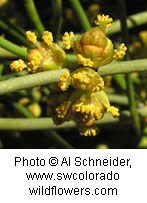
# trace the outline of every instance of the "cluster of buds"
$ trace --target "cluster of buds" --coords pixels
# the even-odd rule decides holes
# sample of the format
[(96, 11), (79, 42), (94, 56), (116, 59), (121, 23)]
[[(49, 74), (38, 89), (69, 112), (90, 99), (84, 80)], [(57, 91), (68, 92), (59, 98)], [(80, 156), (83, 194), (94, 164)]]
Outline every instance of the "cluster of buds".
[[(66, 92), (71, 85), (74, 90), (68, 97), (64, 97), (64, 101), (63, 101), (55, 106), (53, 115), (56, 115), (53, 118), (56, 124), (60, 124), (66, 121), (75, 120), (79, 126), (80, 134), (86, 136), (95, 136), (97, 133), (97, 129), (95, 123), (99, 120), (104, 116), (105, 112), (110, 113), (114, 117), (119, 117), (119, 110), (113, 106), (110, 105), (108, 98), (104, 90), (105, 87), (103, 78), (98, 74), (97, 69), (101, 66), (105, 65), (112, 62), (112, 60), (118, 60), (123, 58), (127, 49), (123, 43), (117, 48), (119, 49), (114, 49), (112, 41), (106, 36), (105, 32), (107, 28), (111, 26), (112, 20), (108, 15), (98, 15), (95, 23), (98, 27), (92, 28), (86, 32), (80, 35), (75, 36), (73, 32), (66, 32), (63, 36), (63, 44), (66, 49), (72, 48), (74, 53), (77, 57), (79, 67), (75, 71), (71, 73), (68, 71), (63, 74), (60, 78), (58, 84), (61, 92)], [(36, 72), (49, 70), (56, 69), (63, 67), (66, 61), (66, 55), (63, 49), (59, 47), (56, 43), (53, 43), (53, 37), (51, 32), (45, 31), (42, 36), (42, 42), (37, 41), (37, 37), (35, 33), (27, 30), (26, 34), (27, 40), (32, 43), (36, 47), (32, 49), (28, 49), (28, 61), (26, 62), (20, 59), (15, 61), (11, 63), (10, 68), (14, 71), (21, 71), (26, 67), (29, 72), (35, 73)], [(60, 95), (57, 96), (60, 98)]]
[(55, 110), (56, 120), (60, 123), (71, 120), (75, 120), (78, 124), (79, 126), (80, 134), (86, 136), (95, 136), (97, 133), (97, 129), (95, 125), (95, 122), (103, 117), (104, 113), (106, 112), (110, 113), (113, 117), (118, 117), (119, 115), (118, 109), (113, 106), (110, 106), (110, 104), (107, 96), (105, 92), (103, 91), (104, 87), (104, 82), (100, 75), (94, 70), (87, 67), (85, 68), (81, 67), (83, 68), (79, 68), (70, 74), (69, 72), (65, 72), (60, 78), (60, 79), (58, 83), (59, 86), (62, 91), (66, 91), (70, 85), (71, 85), (75, 90), (68, 99), (58, 106), (57, 106)]
[(26, 33), (26, 37), (28, 41), (32, 43), (35, 48), (29, 49), (27, 50), (28, 54), (28, 61), (26, 62), (21, 59), (13, 61), (10, 65), (11, 70), (14, 71), (21, 71), (26, 68), (29, 72), (35, 73), (37, 72), (61, 68), (64, 63), (66, 59), (66, 55), (64, 51), (55, 43), (53, 43), (53, 37), (51, 32), (45, 31), (42, 36), (42, 42), (39, 42), (35, 33), (30, 31), (27, 31)]
[(109, 63), (114, 59), (115, 60), (119, 60), (123, 58), (127, 49), (123, 43), (117, 48), (119, 49), (114, 49), (112, 41), (106, 36), (105, 32), (107, 28), (111, 26), (112, 19), (111, 17), (110, 19), (108, 15), (99, 15), (98, 14), (97, 19), (95, 22), (97, 26), (98, 27), (92, 28), (83, 34), (76, 36), (74, 36), (73, 32), (67, 33), (66, 31), (63, 37), (63, 45), (64, 45), (66, 49), (68, 49), (72, 48), (77, 57), (77, 58), (79, 65), (86, 66), (96, 69), (97, 69), (101, 66), (105, 65)]

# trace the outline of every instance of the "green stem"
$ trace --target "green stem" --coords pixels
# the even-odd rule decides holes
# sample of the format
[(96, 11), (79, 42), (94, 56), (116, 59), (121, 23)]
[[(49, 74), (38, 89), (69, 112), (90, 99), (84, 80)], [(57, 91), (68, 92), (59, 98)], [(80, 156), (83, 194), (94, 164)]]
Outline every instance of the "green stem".
[[(56, 125), (54, 124), (52, 119), (50, 118), (28, 118), (30, 119), (24, 118), (0, 118), (0, 130), (23, 130), (27, 131), (34, 130), (57, 129), (72, 128), (77, 127), (76, 123), (74, 121), (70, 121), (65, 123), (61, 125)], [(97, 122), (95, 123), (99, 126), (108, 124), (112, 123), (116, 123), (121, 122), (121, 119), (116, 119), (111, 116), (112, 115), (106, 114), (105, 114), (103, 118)], [(144, 108), (138, 109), (140, 116), (146, 117), (147, 115), (147, 107), (142, 107)], [(125, 118), (124, 122), (129, 121), (130, 121), (129, 116), (130, 118), (130, 114), (129, 111), (122, 111), (121, 114), (126, 117)], [(123, 118), (122, 121), (123, 123)], [(37, 126), (36, 124), (37, 122)]]
[(41, 85), (45, 85), (51, 83), (57, 82), (58, 81), (60, 76), (66, 71), (68, 70), (66, 69), (63, 69), (59, 70), (55, 70), (49, 71), (33, 74), (28, 75), (20, 77), (14, 78), (8, 80), (2, 81), (0, 83), (0, 94), (4, 94), (17, 91), (23, 89), (25, 89)]
[(128, 105), (128, 97), (120, 95), (112, 94), (108, 94), (108, 96), (110, 103), (114, 103), (118, 105)]
[(41, 21), (37, 11), (33, 0), (24, 0), (24, 3), (25, 7), (30, 19), (34, 25), (36, 29), (38, 32), (39, 36), (41, 36), (45, 30), (45, 29)]
[[(61, 69), (59, 70), (55, 70), (42, 72), (34, 74), (31, 74), (19, 77), (6, 80), (0, 82), (0, 94), (6, 94), (12, 92), (19, 91), (17, 90), (25, 89), (41, 85), (44, 85), (57, 82), (62, 74), (66, 71), (68, 71), (68, 69)], [(124, 73), (135, 72), (147, 71), (147, 59), (141, 59), (139, 60), (135, 60), (122, 62), (118, 62), (110, 64), (104, 67), (102, 67), (100, 68), (98, 73), (102, 76), (109, 75)]]
[(28, 46), (30, 46), (30, 44), (25, 38), (25, 37), (20, 34), (19, 35), (19, 31), (18, 33), (15, 29), (13, 29), (11, 25), (7, 24), (1, 20), (0, 21), (0, 28), (4, 30), (4, 31), (8, 33), (14, 37), (25, 45)]
[[(129, 101), (129, 105), (132, 118), (132, 123), (137, 136), (139, 137), (141, 135), (141, 131), (140, 120), (136, 105), (135, 94), (132, 78), (130, 73), (126, 74), (126, 84), (128, 95)], [(125, 1), (123, 0), (119, 0), (119, 4), (120, 16), (121, 24), (122, 38), (127, 47), (129, 47), (129, 37), (127, 28), (126, 19), (127, 19), (126, 8)], [(125, 59), (128, 60), (129, 60), (129, 52), (127, 52)]]
[(91, 26), (87, 17), (84, 10), (81, 5), (80, 1), (78, 0), (69, 0), (70, 4), (71, 4), (76, 15), (80, 23), (82, 28), (83, 28), (83, 31), (86, 31), (91, 28)]
[(113, 75), (127, 73), (136, 72), (140, 72), (147, 71), (147, 59), (137, 59), (139, 60), (134, 60), (118, 62), (114, 62), (104, 66), (102, 66), (98, 69), (98, 73), (102, 76), (107, 75)]
[[(147, 20), (146, 22), (147, 16), (147, 12), (145, 11), (143, 12), (142, 12), (128, 16), (127, 21), (127, 27), (128, 29), (139, 26), (145, 24), (146, 24)], [(120, 32), (121, 28), (120, 22), (121, 21), (117, 20), (113, 22), (112, 25), (106, 32), (107, 35), (114, 34), (118, 32)]]
[(17, 55), (14, 54), (8, 51), (7, 50), (0, 47), (0, 59), (13, 59), (17, 58)]
[(55, 41), (58, 41), (60, 36), (62, 25), (63, 20), (62, 17), (62, 0), (51, 0), (52, 5), (53, 21), (53, 28), (52, 30)]
[[(56, 130), (50, 130), (48, 131), (43, 131), (43, 134), (47, 135), (50, 140), (58, 146), (62, 148), (62, 147), (65, 148), (69, 149), (74, 148), (64, 139), (56, 132), (54, 131)], [(19, 112), (19, 113), (25, 117), (30, 119), (34, 118), (33, 114), (24, 106), (22, 104), (15, 102), (11, 105)]]
[(27, 59), (27, 52), (25, 48), (21, 48), (21, 47), (7, 40), (0, 36), (0, 47), (1, 47), (11, 52), (24, 59)]
[(33, 118), (34, 116), (33, 115), (26, 107), (19, 103), (15, 102), (11, 104), (13, 105), (12, 106), (23, 116), (27, 118)]

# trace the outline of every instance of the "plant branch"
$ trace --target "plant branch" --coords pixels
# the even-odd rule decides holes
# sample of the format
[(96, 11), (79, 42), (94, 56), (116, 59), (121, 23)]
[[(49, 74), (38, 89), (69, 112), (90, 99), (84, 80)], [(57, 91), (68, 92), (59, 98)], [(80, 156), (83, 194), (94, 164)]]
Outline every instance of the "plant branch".
[(23, 36), (18, 32), (14, 29), (13, 29), (11, 25), (5, 23), (4, 21), (0, 20), (0, 28), (4, 30), (4, 31), (8, 33), (14, 37), (22, 43), (27, 46), (30, 46), (30, 43), (26, 40), (24, 36)]
[(83, 31), (86, 31), (91, 28), (91, 26), (87, 17), (84, 10), (81, 5), (80, 1), (78, 0), (69, 0), (70, 4), (71, 4), (76, 15), (80, 23), (82, 28), (83, 28)]
[(4, 94), (17, 91), (23, 89), (25, 89), (41, 85), (45, 85), (50, 83), (54, 83), (58, 81), (60, 76), (68, 69), (62, 69), (60, 70), (55, 70), (43, 72), (34, 74), (30, 74), (25, 76), (14, 78), (8, 80), (2, 81), (0, 83), (0, 94)]
[[(129, 106), (132, 118), (132, 125), (137, 136), (139, 137), (141, 134), (141, 129), (140, 120), (136, 105), (135, 94), (133, 83), (132, 77), (130, 73), (127, 73), (125, 76), (126, 80), (126, 84), (128, 97), (129, 101)], [(126, 19), (127, 21), (126, 5), (125, 0), (119, 0), (118, 4), (118, 8), (120, 11), (120, 15), (122, 39), (126, 46), (129, 47), (129, 36), (127, 26), (127, 24)], [(127, 51), (125, 58), (127, 60), (129, 60), (129, 51)]]
[[(48, 71), (32, 74), (27, 75), (15, 78), (13, 78), (6, 80), (0, 82), (0, 94), (6, 94), (12, 92), (19, 91), (17, 90), (25, 89), (41, 85), (44, 85), (57, 82), (62, 74), (66, 71), (68, 71), (68, 69), (59, 69), (61, 70), (56, 70)], [(147, 71), (147, 59), (142, 59), (140, 60), (133, 60), (129, 61), (119, 62), (112, 63), (106, 66), (100, 67), (98, 72), (101, 76), (117, 74), (123, 73)]]
[[(147, 23), (146, 18), (147, 20), (147, 12), (145, 11), (142, 12), (128, 16), (127, 21), (127, 27), (128, 29), (142, 25)], [(112, 25), (106, 32), (107, 35), (114, 34), (118, 32), (120, 32), (121, 28), (120, 22), (119, 20), (115, 20), (112, 24)]]
[(7, 40), (0, 36), (0, 47), (1, 47), (7, 50), (8, 51), (9, 51), (24, 59), (27, 59), (27, 53), (26, 49), (19, 46)]
[(118, 62), (114, 62), (104, 66), (102, 66), (98, 69), (98, 73), (102, 76), (109, 75), (113, 75), (125, 73), (138, 72), (140, 72), (147, 71), (147, 59), (140, 59), (136, 60), (124, 61)]
[[(34, 130), (57, 129), (72, 128), (77, 127), (77, 124), (73, 121), (65, 122), (64, 124), (60, 125), (58, 125), (54, 124), (52, 119), (50, 118), (11, 118), (0, 118), (0, 130), (23, 130), (27, 131)], [(105, 114), (103, 118), (97, 122), (96, 123), (98, 126), (115, 123), (122, 122), (122, 123), (128, 121), (129, 123), (130, 119), (130, 115), (129, 111), (122, 111), (121, 113), (122, 115), (122, 119), (116, 119), (111, 116), (112, 115), (106, 114)], [(138, 109), (140, 116), (146, 117), (147, 115), (147, 107), (143, 107), (143, 108)], [(123, 118), (124, 116), (125, 118), (124, 120)], [(36, 124), (37, 122), (37, 126)]]
[(45, 30), (45, 29), (41, 21), (37, 11), (33, 0), (24, 0), (24, 4), (30, 19), (34, 25), (36, 29), (37, 30), (39, 35), (41, 36)]
[(60, 34), (62, 26), (63, 19), (62, 18), (62, 0), (51, 0), (52, 5), (53, 21), (53, 27), (52, 25), (53, 29), (52, 30), (55, 41), (58, 41), (59, 39)]

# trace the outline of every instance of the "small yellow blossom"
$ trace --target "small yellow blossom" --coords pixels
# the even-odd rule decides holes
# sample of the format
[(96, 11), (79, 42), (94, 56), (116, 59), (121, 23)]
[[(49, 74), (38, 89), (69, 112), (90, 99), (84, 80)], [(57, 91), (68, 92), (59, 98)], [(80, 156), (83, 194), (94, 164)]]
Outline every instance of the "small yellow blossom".
[(26, 37), (28, 41), (35, 45), (37, 44), (37, 37), (35, 33), (36, 32), (28, 31), (26, 33)]
[(72, 46), (74, 35), (74, 33), (73, 32), (67, 33), (69, 32), (65, 32), (63, 36), (63, 45), (64, 45), (66, 49), (70, 49)]
[(37, 71), (39, 68), (39, 66), (43, 57), (42, 56), (36, 49), (32, 49), (32, 51), (31, 49), (28, 55), (29, 55), (29, 61), (27, 65), (28, 65), (28, 71), (33, 73), (37, 72)]
[(80, 54), (77, 55), (78, 64), (81, 65), (91, 67), (93, 67), (93, 63), (94, 64), (92, 60), (90, 58), (86, 58), (84, 57)]
[(53, 45), (53, 36), (51, 32), (45, 31), (42, 36), (42, 38), (45, 44), (47, 44), (47, 46), (51, 48)]
[(103, 89), (104, 87), (104, 82), (102, 78), (97, 72), (92, 69), (88, 68), (78, 68), (78, 69), (74, 71), (71, 75), (71, 85), (76, 89), (77, 89), (89, 92), (95, 92)]
[(63, 91), (66, 91), (68, 88), (70, 84), (70, 75), (69, 71), (65, 71), (67, 72), (63, 73), (63, 75), (61, 75), (61, 76), (58, 83), (59, 88)]
[(102, 14), (103, 15), (97, 15), (97, 20), (96, 18), (95, 23), (98, 27), (99, 26), (100, 29), (104, 31), (107, 29), (105, 28), (109, 28), (112, 24), (113, 19), (108, 16), (110, 15), (106, 15)]
[(97, 128), (94, 126), (87, 126), (89, 127), (85, 126), (80, 126), (79, 129), (80, 134), (84, 136), (96, 136), (97, 132)]
[(122, 59), (126, 53), (127, 49), (124, 43), (121, 43), (118, 48), (114, 50), (114, 52), (113, 59), (118, 60)]
[(97, 72), (92, 69), (88, 68), (78, 68), (78, 69), (71, 73), (71, 74), (68, 72), (66, 72), (62, 75), (61, 76), (58, 83), (59, 88), (63, 91), (66, 91), (70, 85), (75, 88), (75, 89), (80, 90), (87, 92), (94, 92), (102, 90), (104, 87), (104, 82), (102, 78)]
[(109, 106), (107, 109), (108, 114), (109, 112), (113, 117), (117, 117), (121, 114), (119, 114), (119, 111), (116, 107), (112, 106)]
[(16, 72), (21, 71), (25, 68), (26, 68), (26, 65), (23, 60), (20, 59), (18, 60), (13, 61), (10, 65), (11, 70)]

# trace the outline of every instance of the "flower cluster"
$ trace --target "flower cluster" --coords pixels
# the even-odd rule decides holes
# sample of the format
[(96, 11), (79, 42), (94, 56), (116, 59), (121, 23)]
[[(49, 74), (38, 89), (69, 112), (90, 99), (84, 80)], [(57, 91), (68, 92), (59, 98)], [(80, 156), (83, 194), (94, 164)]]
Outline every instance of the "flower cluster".
[(28, 54), (28, 61), (26, 62), (20, 59), (12, 62), (10, 65), (11, 70), (14, 71), (21, 71), (26, 68), (27, 68), (28, 71), (33, 73), (43, 71), (61, 68), (64, 63), (66, 59), (66, 55), (64, 51), (55, 43), (53, 43), (53, 37), (51, 32), (45, 31), (42, 36), (42, 42), (37, 41), (37, 37), (35, 33), (30, 31), (27, 31), (26, 33), (26, 37), (28, 41), (32, 43), (32, 45), (36, 48), (29, 49), (27, 50)]
[[(70, 71), (65, 72), (59, 79), (58, 86), (61, 92), (66, 92), (71, 85), (72, 93), (65, 95), (61, 99), (59, 94), (54, 107), (53, 119), (56, 124), (60, 124), (66, 121), (75, 120), (79, 126), (80, 134), (86, 136), (95, 136), (97, 133), (97, 129), (95, 123), (103, 117), (106, 112), (110, 114), (114, 117), (119, 117), (119, 110), (113, 106), (110, 105), (108, 98), (104, 90), (105, 90), (104, 79), (98, 74), (97, 69), (101, 66), (105, 65), (109, 63), (113, 60), (118, 60), (123, 58), (127, 49), (123, 43), (117, 48), (119, 49), (114, 49), (112, 41), (106, 36), (105, 32), (107, 28), (111, 26), (112, 20), (108, 15), (98, 15), (95, 23), (97, 26), (80, 35), (75, 36), (73, 32), (66, 32), (63, 36), (63, 44), (66, 49), (72, 48), (75, 55), (76, 55), (78, 63), (78, 68), (74, 71), (70, 73)], [(39, 42), (35, 33), (27, 30), (26, 34), (27, 40), (33, 44), (34, 48), (28, 50), (28, 61), (26, 62), (21, 59), (15, 61), (11, 63), (10, 68), (14, 71), (22, 71), (25, 67), (30, 72), (35, 73), (40, 71), (44, 71), (53, 69), (57, 69), (63, 67), (66, 62), (66, 55), (63, 49), (53, 42), (53, 37), (51, 32), (45, 31), (42, 36), (42, 42)], [(58, 99), (60, 101), (58, 104)], [(52, 98), (49, 99), (52, 101)]]
[(75, 90), (68, 99), (68, 100), (65, 101), (55, 109), (56, 117), (59, 123), (65, 122), (73, 119), (74, 120), (78, 123), (80, 131), (80, 134), (86, 136), (95, 136), (97, 131), (96, 130), (95, 122), (103, 117), (104, 113), (106, 112), (110, 113), (113, 117), (118, 117), (119, 115), (118, 109), (110, 105), (108, 98), (106, 94), (103, 90), (104, 86), (104, 81), (96, 71), (92, 69), (87, 67), (85, 68), (81, 67), (83, 68), (79, 68), (70, 74), (68, 72), (62, 75), (58, 83), (59, 86), (62, 91), (66, 91), (68, 88), (70, 84)]
[(119, 49), (114, 49), (112, 41), (107, 37), (105, 33), (106, 29), (107, 28), (111, 26), (112, 19), (111, 17), (110, 19), (108, 15), (98, 15), (96, 20), (95, 22), (97, 26), (98, 27), (92, 28), (83, 34), (76, 36), (74, 36), (73, 32), (67, 33), (66, 31), (63, 37), (63, 44), (67, 50), (68, 49), (73, 48), (75, 55), (76, 53), (77, 59), (79, 64), (83, 66), (87, 66), (92, 68), (97, 69), (101, 66), (105, 65), (111, 62), (112, 62), (113, 59), (118, 60), (123, 58), (127, 49), (124, 44), (122, 44), (117, 48)]

